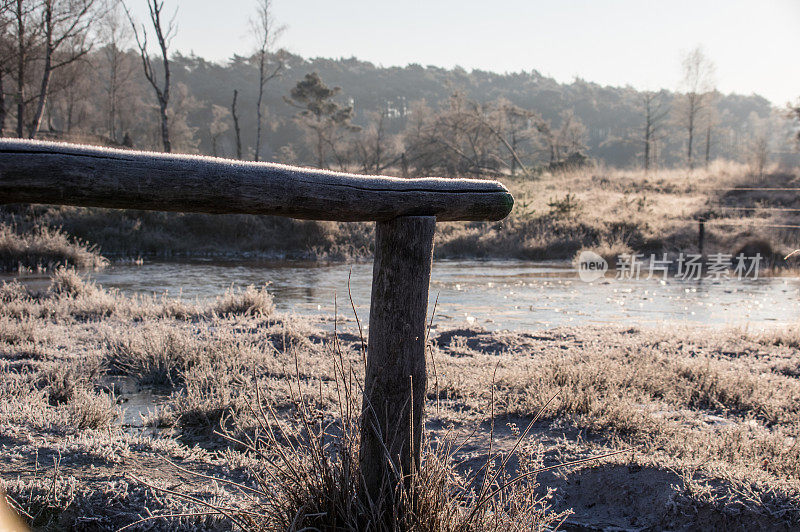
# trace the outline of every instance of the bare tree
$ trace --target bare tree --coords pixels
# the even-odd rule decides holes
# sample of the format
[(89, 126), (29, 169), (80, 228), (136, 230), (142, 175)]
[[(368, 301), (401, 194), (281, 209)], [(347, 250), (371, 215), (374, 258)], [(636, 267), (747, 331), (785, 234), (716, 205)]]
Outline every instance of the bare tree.
[[(186, 83), (177, 82), (171, 91), (170, 108), (168, 112), (169, 120), (169, 130), (171, 147), (179, 153), (199, 153), (200, 140), (197, 134), (201, 123), (189, 119), (206, 106), (192, 92)], [(207, 128), (207, 122), (203, 119), (202, 128)]]
[[(527, 110), (513, 104), (509, 100), (502, 99), (488, 106), (488, 113), (481, 113), (476, 109), (476, 116), (483, 119), (483, 123), (497, 139), (508, 154), (510, 162), (502, 161), (510, 169), (511, 175), (515, 175), (518, 167), (522, 169), (523, 173), (528, 173), (527, 165), (522, 161), (520, 150), (523, 142), (530, 139), (533, 131), (531, 125), (534, 121), (539, 120), (539, 115), (532, 111)], [(496, 157), (503, 159), (499, 152)]]
[(554, 164), (558, 160), (559, 154), (559, 147), (557, 131), (553, 129), (548, 121), (543, 119), (536, 122), (535, 126), (546, 146), (550, 165)]
[(240, 129), (238, 116), (237, 112), (237, 108), (238, 90), (234, 90), (233, 94), (233, 98), (231, 108), (231, 113), (234, 126), (235, 141), (236, 147), (236, 158), (240, 160), (242, 159), (242, 147)]
[(260, 155), (263, 119), (263, 98), (266, 84), (279, 75), (284, 66), (282, 54), (272, 54), (275, 42), (285, 28), (281, 26), (276, 26), (272, 12), (272, 0), (257, 0), (257, 12), (256, 19), (252, 24), (254, 34), (257, 40), (258, 46), (256, 53), (259, 71), (259, 83), (256, 109), (257, 125), (254, 160), (259, 161)]
[(92, 91), (91, 66), (87, 60), (79, 60), (64, 66), (53, 79), (48, 90), (49, 94), (45, 115), (40, 126), (40, 130), (45, 128), (50, 131), (59, 130), (65, 133), (71, 133), (75, 127), (81, 127), (88, 119), (94, 107), (93, 102), (85, 96)]
[(387, 110), (385, 108), (378, 112), (369, 113), (369, 122), (367, 126), (354, 134), (349, 147), (351, 154), (349, 158), (355, 161), (364, 173), (380, 174), (390, 167), (399, 163), (402, 158), (399, 139), (396, 135), (390, 135), (386, 130), (386, 124), (388, 116)]
[(517, 166), (521, 167), (524, 173), (528, 174), (528, 169), (521, 159), (520, 147), (522, 143), (531, 142), (533, 138), (535, 129), (534, 124), (541, 119), (540, 115), (536, 112), (521, 108), (508, 102), (502, 105), (502, 111), (506, 119), (508, 134), (510, 137), (510, 142), (504, 141), (512, 156), (511, 175), (516, 175)]
[(643, 166), (645, 172), (649, 172), (653, 161), (654, 144), (668, 114), (668, 109), (665, 104), (663, 91), (658, 93), (651, 91), (644, 91), (641, 96), (642, 105), (644, 110), (645, 117), (644, 130), (644, 143)]
[(169, 117), (167, 111), (170, 94), (170, 65), (168, 52), (171, 41), (177, 30), (175, 23), (178, 8), (165, 26), (162, 17), (162, 13), (164, 5), (164, 0), (147, 0), (150, 19), (160, 49), (163, 74), (163, 78), (159, 81), (159, 76), (154, 68), (148, 51), (147, 32), (145, 25), (139, 29), (126, 5), (125, 10), (133, 31), (142, 62), (144, 74), (154, 91), (158, 102), (161, 122), (161, 135), (163, 151), (169, 153), (171, 149), (169, 126)]
[(5, 73), (4, 69), (0, 66), (0, 137), (3, 137), (5, 132), (5, 125), (7, 113), (4, 85), (3, 82)]
[(124, 19), (120, 4), (115, 2), (100, 22), (99, 36), (104, 45), (101, 56), (103, 61), (106, 73), (104, 90), (106, 94), (106, 127), (109, 138), (116, 143), (120, 143), (119, 118), (119, 111), (121, 94), (133, 75), (133, 66), (125, 52), (131, 38), (131, 28)]
[(760, 180), (764, 179), (764, 171), (767, 164), (769, 153), (769, 147), (766, 135), (760, 134), (753, 137), (747, 145), (747, 155), (748, 165), (752, 174)]
[(406, 135), (406, 150), (418, 170), (425, 173), (434, 171), (451, 176), (469, 173), (476, 174), (496, 173), (498, 161), (488, 154), (494, 151), (490, 146), (498, 141), (486, 125), (488, 118), (475, 116), (479, 113), (484, 112), (484, 108), (471, 102), (461, 93), (454, 93), (439, 111), (433, 112), (424, 105), (415, 106), (412, 112), (412, 126)]
[[(683, 94), (677, 99), (678, 105), (678, 120), (681, 126), (685, 128), (688, 136), (687, 147), (687, 163), (690, 169), (694, 169), (694, 143), (701, 117), (711, 103), (714, 80), (715, 67), (699, 46), (684, 55), (682, 62), (683, 78), (681, 84)], [(708, 132), (710, 142), (710, 128)]]
[(572, 154), (580, 153), (585, 149), (586, 127), (579, 118), (575, 116), (573, 110), (565, 110), (560, 115), (560, 124), (557, 130), (553, 125), (542, 119), (538, 120), (535, 126), (542, 137), (547, 148), (550, 166), (558, 164)]
[(218, 144), (220, 135), (229, 129), (229, 125), (226, 120), (229, 112), (226, 108), (212, 103), (211, 108), (211, 121), (209, 125), (209, 131), (212, 143), (212, 155), (216, 157), (218, 154)]
[(717, 91), (713, 91), (708, 94), (708, 101), (701, 118), (705, 125), (705, 141), (704, 164), (706, 169), (708, 168), (711, 156), (712, 136), (712, 132), (717, 123), (718, 118), (717, 116), (715, 102), (717, 95)]
[(538, 114), (521, 108), (504, 99), (486, 103), (480, 103), (467, 99), (462, 93), (455, 93), (439, 111), (433, 112), (423, 104), (415, 104), (405, 135), (405, 150), (418, 172), (427, 173), (433, 171), (448, 175), (472, 174), (483, 175), (495, 175), (509, 170), (514, 175), (519, 168), (528, 173), (528, 165), (525, 161), (531, 154), (535, 138), (534, 132), (540, 125), (541, 120)]
[(34, 49), (38, 44), (40, 29), (39, 25), (34, 22), (34, 16), (38, 4), (33, 0), (14, 0), (11, 5), (10, 10), (11, 23), (9, 25), (12, 32), (13, 50), (14, 73), (16, 84), (15, 102), (16, 106), (16, 136), (22, 138), (24, 134), (26, 105), (30, 102), (26, 90), (26, 85), (29, 80), (28, 66), (33, 59)]
[(576, 116), (572, 110), (567, 110), (561, 114), (561, 126), (558, 133), (559, 144), (562, 156), (568, 156), (572, 154), (581, 152), (586, 149), (586, 128), (582, 121)]
[(42, 74), (34, 117), (31, 125), (30, 138), (35, 138), (40, 127), (46, 104), (52, 75), (54, 71), (78, 60), (86, 55), (92, 47), (87, 38), (89, 28), (94, 21), (96, 13), (94, 12), (95, 0), (41, 0), (39, 11), (42, 21), (43, 40), (42, 45), (44, 56)]
[(12, 0), (0, 0), (0, 137), (4, 136), (7, 113), (4, 84), (4, 79), (9, 68), (13, 54), (12, 53), (12, 44), (9, 33), (9, 28), (12, 22), (12, 11), (11, 6)]
[(412, 163), (419, 172), (431, 175), (433, 158), (428, 159), (423, 156), (427, 154), (425, 138), (427, 134), (428, 123), (433, 112), (424, 99), (410, 103), (407, 113), (407, 122), (403, 137), (403, 152), (401, 156), (401, 172), (403, 177), (410, 177), (409, 168)]
[[(800, 98), (794, 105), (790, 104), (788, 106), (788, 118), (794, 121), (800, 122)], [(795, 139), (796, 137), (797, 142), (800, 142), (800, 128), (796, 129), (796, 134)]]
[(744, 146), (744, 153), (746, 162), (752, 175), (758, 179), (763, 180), (769, 156), (770, 132), (776, 128), (770, 117), (762, 118), (756, 113), (752, 111), (748, 118), (747, 131), (748, 129), (748, 136)]

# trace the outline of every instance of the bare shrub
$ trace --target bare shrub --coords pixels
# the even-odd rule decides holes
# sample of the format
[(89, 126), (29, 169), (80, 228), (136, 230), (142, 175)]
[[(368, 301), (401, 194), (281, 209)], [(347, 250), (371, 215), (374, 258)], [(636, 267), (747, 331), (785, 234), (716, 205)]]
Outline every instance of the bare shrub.
[(50, 314), (64, 317), (68, 316), (80, 320), (96, 320), (109, 316), (129, 306), (128, 298), (120, 297), (117, 291), (104, 289), (93, 282), (83, 278), (73, 269), (61, 267), (52, 274), (49, 295), (54, 296), (55, 301), (40, 300), (46, 307), (49, 303), (52, 308)]
[(31, 526), (37, 530), (57, 530), (63, 527), (60, 518), (66, 508), (73, 504), (77, 496), (79, 481), (73, 476), (66, 476), (61, 472), (60, 458), (54, 458), (53, 469), (49, 475), (38, 474), (28, 480), (18, 479), (5, 483), (5, 488), (9, 495), (12, 495)]
[[(219, 428), (221, 420), (226, 416), (239, 415), (244, 412), (247, 400), (244, 390), (252, 379), (241, 372), (229, 367), (215, 366), (207, 363), (190, 368), (185, 375), (186, 386), (171, 401), (172, 408), (168, 413), (174, 420), (174, 424), (189, 432), (197, 431), (209, 433)], [(160, 415), (161, 423), (165, 420), (165, 415)]]
[(43, 334), (43, 332), (36, 322), (28, 317), (25, 318), (15, 319), (4, 317), (0, 317), (0, 341), (10, 345), (31, 344), (38, 344)]
[(765, 345), (784, 346), (797, 349), (800, 348), (800, 325), (796, 326), (779, 329), (774, 329), (755, 334), (744, 334), (745, 338), (751, 338)]
[(101, 362), (98, 356), (84, 356), (81, 360), (64, 363), (57, 363), (41, 371), (36, 382), (36, 388), (47, 392), (49, 404), (55, 406), (67, 403), (75, 399), (77, 393), (82, 390), (89, 389), (96, 381), (101, 372)]
[(40, 380), (40, 384), (47, 391), (49, 403), (54, 406), (66, 403), (72, 400), (75, 396), (77, 384), (76, 381), (76, 375), (71, 371), (61, 371), (51, 370), (43, 375)]

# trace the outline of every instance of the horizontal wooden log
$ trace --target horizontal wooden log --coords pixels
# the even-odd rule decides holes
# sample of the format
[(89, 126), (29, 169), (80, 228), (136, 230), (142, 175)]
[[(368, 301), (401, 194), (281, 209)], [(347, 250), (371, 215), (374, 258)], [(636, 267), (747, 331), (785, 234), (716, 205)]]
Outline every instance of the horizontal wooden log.
[(255, 163), (196, 156), (132, 151), (50, 142), (0, 139), (0, 203), (34, 203), (185, 212), (258, 214), (305, 219), (343, 221), (385, 221), (401, 216), (434, 216), (439, 220), (500, 220), (510, 213), (514, 198), (500, 182), (487, 180), (429, 178), (407, 179), (379, 176), (365, 176), (265, 163)]

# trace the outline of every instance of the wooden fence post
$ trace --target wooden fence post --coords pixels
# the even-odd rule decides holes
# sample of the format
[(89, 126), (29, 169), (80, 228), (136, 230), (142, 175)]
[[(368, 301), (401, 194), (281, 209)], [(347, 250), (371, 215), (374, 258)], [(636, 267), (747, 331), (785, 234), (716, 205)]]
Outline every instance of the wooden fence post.
[(360, 460), (367, 495), (373, 503), (383, 505), (390, 503), (397, 482), (419, 468), (426, 383), (425, 331), (436, 217), (410, 216), (377, 223), (369, 326), (368, 355), (362, 413)]

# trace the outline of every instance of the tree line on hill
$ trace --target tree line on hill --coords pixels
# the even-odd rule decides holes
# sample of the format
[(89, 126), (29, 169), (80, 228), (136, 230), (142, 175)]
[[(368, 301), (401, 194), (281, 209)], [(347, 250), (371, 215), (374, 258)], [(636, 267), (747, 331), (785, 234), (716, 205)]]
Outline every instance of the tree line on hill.
[(355, 59), (303, 58), (276, 47), (282, 29), (273, 18), (271, 0), (255, 0), (252, 51), (220, 63), (172, 52), (169, 47), (176, 31), (175, 14), (163, 0), (148, 0), (149, 21), (134, 20), (123, 2), (112, 0), (0, 0), (0, 134), (7, 136), (68, 139), (135, 148), (205, 154), (251, 160), (267, 160), (368, 173), (399, 173), (403, 175), (473, 176), (534, 173), (543, 169), (583, 164), (589, 157), (614, 167), (645, 168), (706, 165), (715, 158), (745, 161), (762, 170), (771, 157), (790, 153), (800, 117), (797, 106), (777, 110), (764, 97), (719, 93), (714, 86), (713, 65), (700, 48), (685, 54), (677, 90), (639, 91), (629, 87), (608, 87), (577, 79), (564, 85), (535, 71), (503, 74), (428, 66), (383, 67)]

